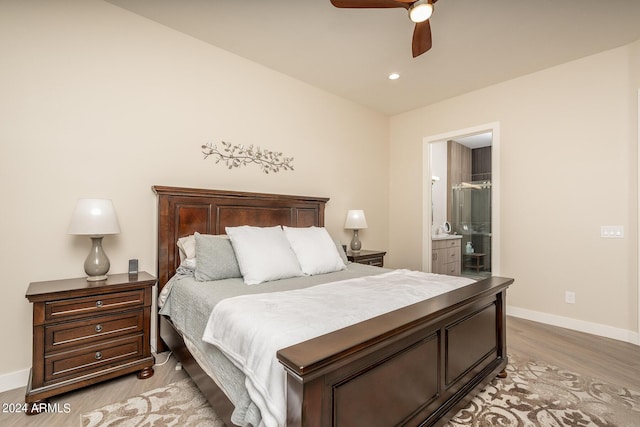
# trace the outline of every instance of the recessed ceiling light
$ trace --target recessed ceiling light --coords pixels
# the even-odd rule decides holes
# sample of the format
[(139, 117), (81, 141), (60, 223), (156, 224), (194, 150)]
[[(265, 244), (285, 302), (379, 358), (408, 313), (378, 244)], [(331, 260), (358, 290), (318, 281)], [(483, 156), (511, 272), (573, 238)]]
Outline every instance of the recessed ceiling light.
[(400, 75), (397, 73), (393, 73), (389, 74), (388, 78), (391, 80), (395, 80), (399, 79)]

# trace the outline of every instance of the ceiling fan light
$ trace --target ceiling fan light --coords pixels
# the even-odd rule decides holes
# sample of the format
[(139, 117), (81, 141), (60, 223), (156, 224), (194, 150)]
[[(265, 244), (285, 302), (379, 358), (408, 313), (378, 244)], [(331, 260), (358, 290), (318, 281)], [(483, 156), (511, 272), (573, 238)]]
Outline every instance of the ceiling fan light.
[(409, 16), (412, 21), (416, 23), (424, 22), (430, 18), (433, 12), (433, 6), (426, 0), (419, 0), (412, 5), (409, 10)]

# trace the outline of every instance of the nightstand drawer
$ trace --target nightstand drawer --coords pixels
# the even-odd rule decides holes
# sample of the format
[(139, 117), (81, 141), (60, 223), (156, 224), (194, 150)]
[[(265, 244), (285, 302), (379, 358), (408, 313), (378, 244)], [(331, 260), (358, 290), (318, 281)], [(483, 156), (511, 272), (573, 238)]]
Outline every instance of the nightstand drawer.
[(382, 267), (384, 266), (384, 257), (386, 253), (385, 251), (363, 250), (355, 253), (350, 250), (347, 254), (347, 259), (352, 262), (360, 264)]
[(144, 317), (142, 309), (140, 310), (103, 316), (57, 324), (49, 326), (45, 326), (45, 353), (49, 353), (53, 351), (59, 351), (73, 346), (82, 345), (104, 339), (110, 339), (119, 336), (138, 333), (143, 331), (144, 322)]
[(372, 258), (362, 258), (357, 261), (358, 263), (368, 265), (383, 267), (383, 257), (374, 257)]
[(137, 335), (104, 342), (74, 350), (60, 353), (50, 356), (45, 356), (45, 375), (44, 379), (45, 383), (59, 382), (68, 378), (73, 378), (103, 369), (109, 365), (117, 366), (128, 359), (134, 360), (143, 356), (143, 334)]
[(45, 304), (45, 321), (59, 320), (65, 318), (84, 317), (93, 315), (115, 309), (125, 309), (144, 306), (144, 301), (145, 293), (143, 289), (132, 291), (110, 293), (86, 297), (52, 301)]

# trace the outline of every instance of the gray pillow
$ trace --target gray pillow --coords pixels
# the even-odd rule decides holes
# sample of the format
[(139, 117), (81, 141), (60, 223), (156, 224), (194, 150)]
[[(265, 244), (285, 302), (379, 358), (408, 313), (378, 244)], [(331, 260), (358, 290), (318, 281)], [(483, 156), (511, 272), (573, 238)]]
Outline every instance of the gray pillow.
[(195, 233), (195, 243), (196, 261), (195, 278), (199, 281), (207, 281), (220, 280), (230, 278), (242, 278), (234, 250), (228, 237), (220, 235), (204, 235), (199, 233)]

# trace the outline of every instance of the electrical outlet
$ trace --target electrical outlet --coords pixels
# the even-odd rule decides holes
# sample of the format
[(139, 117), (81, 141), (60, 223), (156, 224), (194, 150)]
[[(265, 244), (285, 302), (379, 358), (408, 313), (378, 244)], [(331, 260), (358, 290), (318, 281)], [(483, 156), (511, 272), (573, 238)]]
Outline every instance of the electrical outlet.
[(575, 297), (576, 298), (575, 292), (570, 291), (566, 291), (565, 294), (565, 302), (571, 304), (575, 304), (576, 301)]

